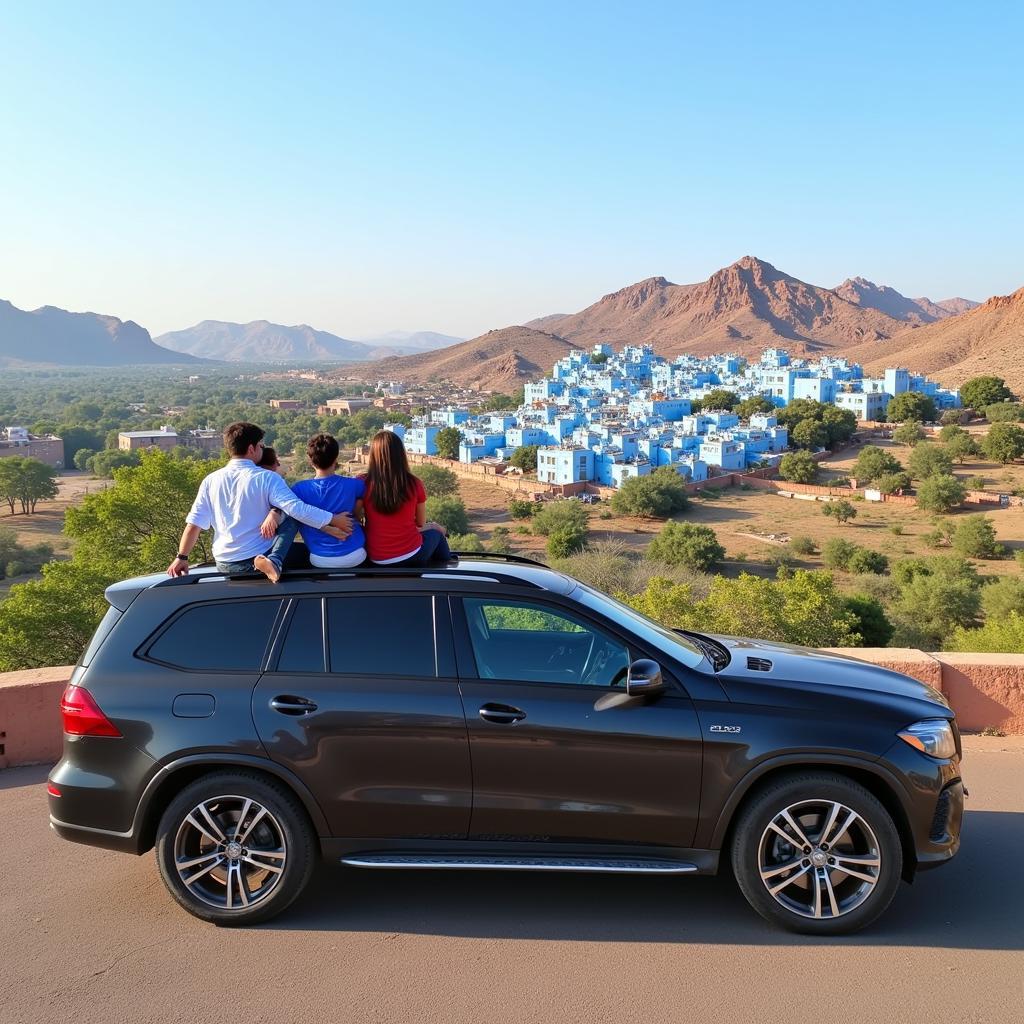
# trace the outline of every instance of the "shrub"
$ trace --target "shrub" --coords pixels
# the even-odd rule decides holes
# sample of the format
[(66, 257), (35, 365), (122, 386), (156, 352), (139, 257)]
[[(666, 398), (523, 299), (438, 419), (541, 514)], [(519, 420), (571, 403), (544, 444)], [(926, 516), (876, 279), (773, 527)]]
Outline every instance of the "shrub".
[(823, 514), (828, 517), (835, 518), (838, 523), (843, 524), (855, 518), (857, 514), (857, 511), (853, 504), (845, 499), (828, 501), (824, 503), (822, 509)]
[(413, 470), (414, 474), (421, 480), (428, 495), (438, 497), (455, 494), (458, 492), (458, 478), (455, 473), (448, 469), (430, 464), (416, 465)]
[(1017, 612), (1012, 612), (1004, 618), (987, 620), (980, 628), (973, 629), (957, 626), (947, 638), (946, 649), (955, 651), (972, 652), (1019, 653), (1024, 650), (1024, 615)]
[(779, 465), (779, 476), (784, 480), (805, 484), (812, 484), (818, 476), (819, 468), (817, 463), (809, 451), (797, 451), (783, 455)]
[(900, 524), (894, 524), (889, 527), (889, 531), (895, 536), (902, 536), (904, 532), (904, 527)]
[(1019, 549), (1014, 552), (1014, 559), (1020, 566), (1024, 567), (1024, 549)]
[(874, 482), (886, 474), (901, 472), (903, 468), (902, 464), (887, 450), (876, 446), (868, 446), (860, 450), (851, 475), (861, 484)]
[(946, 513), (961, 504), (965, 496), (966, 490), (961, 482), (951, 475), (937, 474), (928, 477), (921, 482), (917, 489), (918, 506), (927, 511)]
[(893, 625), (886, 616), (883, 604), (877, 598), (865, 593), (857, 593), (846, 598), (844, 602), (846, 608), (856, 619), (855, 629), (860, 635), (862, 645), (866, 647), (886, 647), (894, 633)]
[(74, 454), (73, 459), (73, 463), (76, 468), (82, 471), (86, 471), (88, 467), (88, 462), (91, 457), (96, 454), (96, 449), (80, 448)]
[(918, 420), (908, 420), (896, 429), (893, 434), (893, 441), (902, 445), (912, 446), (923, 440), (926, 436), (925, 432), (921, 424)]
[(984, 408), (984, 415), (991, 423), (1002, 422), (1024, 422), (1024, 404), (1007, 402), (989, 405)]
[(948, 409), (943, 412), (939, 421), (944, 426), (955, 425), (959, 425), (964, 421), (965, 415), (961, 410), (953, 409)]
[(815, 553), (816, 549), (815, 543), (811, 537), (802, 535), (793, 537), (790, 541), (790, 548), (795, 554), (802, 555), (811, 555)]
[(908, 469), (912, 478), (918, 480), (922, 480), (932, 476), (941, 475), (950, 475), (952, 470), (952, 460), (949, 453), (943, 446), (922, 442), (915, 445), (912, 450), (908, 462)]
[(522, 470), (524, 472), (534, 472), (537, 468), (537, 461), (539, 449), (539, 445), (527, 445), (516, 448), (509, 460), (511, 465)]
[(922, 535), (922, 539), (926, 546), (933, 549), (943, 546), (947, 541), (947, 537), (941, 529), (937, 528)]
[(493, 529), (490, 540), (488, 544), (488, 548), (491, 552), (499, 554), (507, 554), (511, 552), (511, 545), (508, 539), (510, 535), (510, 530), (506, 527), (502, 526), (498, 526)]
[(1024, 580), (1016, 577), (1002, 577), (983, 587), (981, 591), (982, 606), (988, 619), (1004, 617), (1014, 612), (1024, 615)]
[(671, 466), (662, 466), (648, 476), (628, 478), (614, 494), (611, 503), (613, 511), (619, 514), (649, 518), (666, 518), (685, 509), (689, 503), (682, 478)]
[(448, 538), (449, 547), (452, 551), (471, 552), (480, 552), (484, 551), (484, 546), (477, 533), (470, 533), (461, 534), (450, 534)]
[(614, 518), (614, 513), (609, 509), (603, 509), (599, 514), (598, 518), (602, 520), (608, 520)]
[(725, 557), (725, 549), (719, 542), (713, 528), (688, 523), (668, 522), (648, 546), (646, 554), (649, 558), (659, 559), (671, 565), (682, 565), (702, 571), (707, 571)]
[(886, 409), (886, 417), (889, 422), (903, 423), (909, 420), (915, 420), (921, 422), (930, 422), (936, 418), (937, 412), (934, 400), (928, 396), (915, 392), (908, 391), (897, 395), (890, 399)]
[(529, 527), (524, 525), (518, 525), (515, 530), (516, 534), (523, 535), (530, 535), (532, 531), (531, 531)]
[(851, 572), (858, 574), (870, 573), (883, 574), (888, 570), (889, 562), (887, 557), (883, 553), (861, 547), (849, 558), (847, 569)]
[(966, 406), (978, 410), (984, 409), (991, 404), (1000, 403), (1012, 400), (1014, 396), (1001, 377), (987, 375), (969, 379), (959, 388), (962, 403)]
[(988, 433), (982, 441), (981, 446), (983, 452), (988, 459), (1002, 463), (1009, 463), (1024, 456), (1024, 428), (1012, 423), (1001, 422), (993, 424)]
[(548, 536), (560, 529), (571, 529), (585, 534), (588, 526), (588, 517), (586, 508), (582, 503), (569, 499), (564, 499), (543, 504), (535, 512), (533, 518), (533, 531), (536, 535)]
[(516, 499), (514, 498), (509, 501), (508, 510), (512, 519), (527, 519), (533, 517), (537, 508), (537, 502), (524, 499)]
[(993, 523), (984, 514), (978, 513), (966, 517), (959, 522), (952, 539), (952, 546), (958, 553), (967, 557), (986, 559), (1002, 557), (1006, 550), (997, 541)]
[(428, 497), (425, 508), (427, 520), (436, 522), (445, 527), (450, 535), (467, 534), (469, 530), (469, 522), (464, 503), (460, 499), (449, 496), (443, 497)]
[(576, 528), (571, 525), (563, 525), (552, 531), (549, 536), (546, 547), (548, 555), (553, 558), (564, 558), (582, 550), (586, 544), (586, 530)]
[(911, 481), (909, 475), (903, 471), (893, 472), (882, 474), (874, 483), (874, 487), (883, 494), (894, 494), (909, 489)]
[(455, 427), (445, 427), (439, 431), (435, 437), (435, 443), (438, 457), (454, 460), (458, 458), (459, 447), (462, 439), (461, 431)]
[(852, 557), (859, 549), (858, 545), (843, 538), (829, 538), (822, 547), (822, 556), (824, 565), (830, 569), (847, 570)]
[(980, 582), (975, 568), (964, 559), (952, 556), (933, 556), (926, 559), (905, 559), (893, 565), (893, 580), (897, 588), (897, 596), (891, 606), (890, 616), (895, 626), (894, 642), (901, 646), (917, 647), (923, 650), (938, 650), (956, 626), (976, 627), (981, 609)]

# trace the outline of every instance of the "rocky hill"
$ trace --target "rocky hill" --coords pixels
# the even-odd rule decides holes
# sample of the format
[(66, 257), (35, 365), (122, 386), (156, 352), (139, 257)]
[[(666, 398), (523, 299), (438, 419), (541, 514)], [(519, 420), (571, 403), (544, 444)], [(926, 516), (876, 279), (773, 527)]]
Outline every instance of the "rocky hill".
[(390, 350), (396, 354), (411, 354), (436, 350), (460, 343), (466, 339), (430, 331), (392, 331), (385, 334), (358, 339), (361, 343), (383, 351)]
[(301, 361), (362, 360), (374, 358), (382, 353), (381, 349), (317, 330), (307, 325), (285, 326), (260, 320), (244, 324), (207, 320), (186, 329), (161, 335), (156, 341), (169, 349), (202, 357), (233, 362), (251, 362), (256, 363)]
[(876, 310), (894, 318), (915, 325), (923, 325), (946, 319), (975, 307), (979, 303), (963, 298), (955, 298), (934, 302), (927, 298), (908, 298), (890, 286), (878, 285), (862, 277), (848, 279), (833, 290), (839, 296), (856, 305)]
[(421, 383), (433, 380), (451, 380), (476, 389), (508, 392), (520, 386), (524, 381), (538, 378), (549, 372), (553, 364), (577, 346), (565, 339), (549, 333), (521, 326), (487, 332), (479, 337), (437, 351), (402, 357), (396, 357), (350, 366), (343, 372), (371, 379), (395, 379)]
[(173, 351), (154, 343), (148, 331), (132, 321), (123, 321), (115, 317), (91, 313), (75, 313), (47, 305), (31, 312), (21, 310), (6, 300), (0, 300), (0, 366), (105, 366), (147, 364), (184, 364), (200, 362), (194, 356)]
[[(1003, 377), (1015, 392), (1024, 394), (1024, 287), (1010, 295), (994, 297), (965, 313), (922, 327), (899, 338), (898, 359), (900, 365), (931, 375), (945, 384), (955, 386), (974, 376), (988, 374)], [(886, 345), (868, 343), (850, 350), (846, 355), (863, 363), (867, 370), (877, 372), (892, 364), (896, 354)]]

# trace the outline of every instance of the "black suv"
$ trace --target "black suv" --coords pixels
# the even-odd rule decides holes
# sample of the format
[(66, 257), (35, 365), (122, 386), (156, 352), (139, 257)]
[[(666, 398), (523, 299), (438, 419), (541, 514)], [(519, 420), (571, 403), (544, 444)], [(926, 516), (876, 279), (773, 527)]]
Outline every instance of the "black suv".
[(48, 779), (52, 828), (69, 840), (140, 854), (155, 846), (160, 873), (174, 898), (193, 915), (222, 925), (261, 922), (285, 909), (306, 886), (317, 857), (363, 868), (475, 868), (682, 874), (717, 873), (723, 850), (749, 903), (769, 920), (796, 931), (831, 935), (862, 928), (885, 910), (902, 879), (950, 859), (958, 849), (964, 796), (956, 718), (940, 693), (913, 679), (847, 658), (798, 647), (665, 629), (604, 594), (526, 558), (472, 555), (429, 569), (316, 570), (289, 574), (276, 587), (262, 577), (228, 579), (207, 568), (182, 578), (143, 577), (108, 588), (109, 609), (62, 698), (65, 754)]

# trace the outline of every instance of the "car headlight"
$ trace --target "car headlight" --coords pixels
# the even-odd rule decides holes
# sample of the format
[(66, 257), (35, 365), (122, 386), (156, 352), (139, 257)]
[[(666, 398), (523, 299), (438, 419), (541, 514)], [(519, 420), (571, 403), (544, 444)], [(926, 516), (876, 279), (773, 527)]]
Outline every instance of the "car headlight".
[(947, 719), (930, 719), (917, 722), (900, 731), (897, 735), (908, 744), (932, 757), (945, 759), (954, 757), (956, 753), (956, 745), (952, 727)]

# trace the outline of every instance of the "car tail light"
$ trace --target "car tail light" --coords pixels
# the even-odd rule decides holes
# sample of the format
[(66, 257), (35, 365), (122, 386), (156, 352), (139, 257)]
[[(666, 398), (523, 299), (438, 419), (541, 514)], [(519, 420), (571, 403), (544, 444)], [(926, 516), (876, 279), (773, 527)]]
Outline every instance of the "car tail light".
[(65, 689), (60, 705), (64, 733), (71, 735), (79, 735), (120, 737), (121, 733), (101, 710), (90, 693), (86, 689), (72, 684)]
[(62, 795), (61, 791), (56, 785), (52, 783), (47, 783), (47, 793), (52, 796), (57, 797), (61, 797)]

